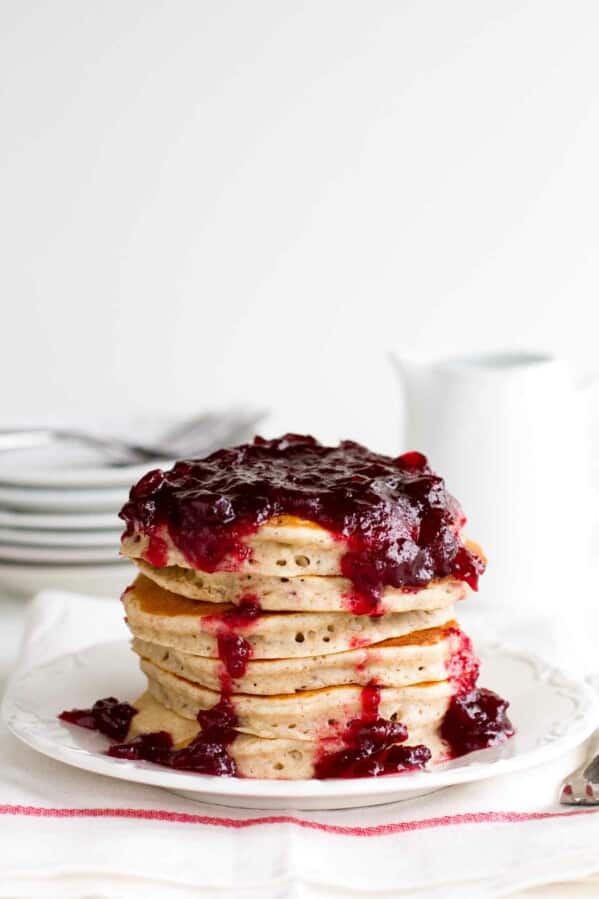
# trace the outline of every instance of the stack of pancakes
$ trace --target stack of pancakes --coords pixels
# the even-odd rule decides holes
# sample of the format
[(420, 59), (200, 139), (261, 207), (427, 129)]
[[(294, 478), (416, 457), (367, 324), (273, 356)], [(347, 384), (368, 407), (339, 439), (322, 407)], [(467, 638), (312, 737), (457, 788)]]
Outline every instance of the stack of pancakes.
[[(408, 733), (401, 738), (401, 747), (427, 747), (432, 763), (446, 757), (449, 751), (441, 736), (441, 725), (453, 697), (476, 683), (477, 663), (468, 640), (455, 622), (455, 604), (471, 589), (455, 575), (433, 579), (423, 587), (410, 588), (385, 586), (374, 614), (364, 614), (352, 598), (352, 582), (342, 575), (341, 560), (346, 547), (330, 531), (314, 522), (288, 515), (272, 517), (243, 539), (248, 551), (235, 561), (235, 570), (202, 571), (177, 547), (165, 528), (161, 534), (160, 564), (150, 564), (152, 535), (135, 528), (123, 537), (122, 553), (135, 561), (141, 573), (123, 596), (126, 618), (149, 688), (136, 703), (128, 737), (167, 730), (177, 747), (190, 743), (199, 733), (198, 715), (225, 700), (234, 713), (236, 738), (226, 747), (240, 776), (271, 778), (308, 778), (323, 775), (323, 760), (345, 757), (353, 748), (347, 737), (383, 721), (404, 725)], [(471, 543), (469, 551), (482, 555)]]

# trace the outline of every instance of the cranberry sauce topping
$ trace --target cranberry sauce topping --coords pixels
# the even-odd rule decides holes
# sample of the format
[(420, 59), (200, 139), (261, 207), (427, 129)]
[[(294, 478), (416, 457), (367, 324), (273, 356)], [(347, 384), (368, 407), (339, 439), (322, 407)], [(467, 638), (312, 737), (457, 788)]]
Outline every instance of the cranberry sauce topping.
[(159, 535), (164, 527), (193, 567), (212, 572), (224, 564), (229, 568), (250, 555), (243, 539), (275, 515), (290, 515), (310, 520), (330, 530), (348, 547), (342, 559), (342, 573), (353, 582), (353, 610), (357, 613), (376, 614), (384, 585), (412, 588), (425, 585), (435, 578), (451, 575), (475, 587), (485, 564), (464, 546), (458, 533), (466, 520), (457, 501), (447, 492), (442, 478), (432, 472), (424, 456), (414, 451), (395, 458), (379, 455), (354, 442), (344, 441), (337, 447), (324, 447), (311, 437), (289, 434), (274, 440), (255, 439), (254, 443), (217, 451), (203, 460), (180, 461), (170, 471), (152, 470), (131, 489), (130, 498), (120, 514), (126, 524), (125, 536), (141, 533), (151, 538), (146, 560), (159, 567), (165, 564), (164, 544)]
[[(199, 713), (197, 717), (202, 731), (184, 748), (173, 751), (171, 735), (164, 731), (140, 735), (125, 743), (118, 743), (109, 747), (107, 754), (113, 757), (132, 760), (146, 760), (168, 767), (219, 776), (235, 776), (237, 772), (236, 766), (227, 749), (236, 737), (236, 716), (228, 699), (221, 699), (219, 703), (210, 709)], [(126, 703), (119, 703), (114, 697), (96, 702), (92, 709), (67, 711), (59, 716), (62, 720), (88, 728), (99, 730), (113, 739), (122, 740), (126, 737), (131, 719), (138, 711)]]
[(317, 761), (315, 767), (315, 777), (320, 779), (377, 776), (423, 767), (431, 758), (430, 750), (424, 745), (408, 746), (398, 745), (407, 739), (408, 733), (405, 725), (378, 718), (373, 721), (365, 723), (357, 719), (349, 725), (347, 740), (347, 748), (332, 752), (324, 752)]
[(408, 738), (408, 732), (404, 724), (377, 717), (380, 701), (380, 689), (372, 682), (363, 688), (361, 698), (361, 716), (351, 721), (343, 735), (344, 749), (329, 752), (326, 748), (327, 740), (323, 741), (322, 751), (315, 765), (315, 777), (320, 779), (371, 776), (393, 773), (424, 766), (429, 760), (432, 754), (424, 745), (412, 746), (398, 746)]
[(130, 742), (111, 745), (106, 754), (112, 757), (131, 760), (145, 760), (164, 765), (169, 766), (169, 762), (173, 754), (172, 749), (172, 739), (170, 734), (165, 731), (143, 734), (133, 738)]
[(138, 710), (126, 703), (122, 703), (113, 697), (109, 697), (96, 701), (91, 709), (75, 709), (63, 711), (58, 717), (63, 721), (89, 729), (96, 730), (113, 739), (120, 740), (124, 739), (128, 731), (131, 720)]
[(221, 693), (228, 696), (232, 691), (232, 680), (242, 677), (246, 670), (248, 662), (252, 655), (252, 647), (248, 640), (237, 631), (249, 629), (261, 614), (260, 604), (256, 596), (252, 595), (243, 596), (238, 607), (218, 615), (204, 616), (203, 627), (216, 634), (219, 657), (223, 665), (221, 676)]
[(246, 670), (248, 662), (252, 654), (252, 646), (243, 636), (234, 634), (220, 634), (217, 639), (219, 657), (223, 663), (226, 675), (221, 678), (221, 692), (225, 694), (230, 693), (230, 680), (242, 677)]
[(507, 715), (508, 702), (492, 691), (484, 688), (475, 688), (469, 692), (453, 697), (441, 727), (441, 736), (449, 745), (453, 757), (460, 756), (472, 751), (499, 745), (514, 734), (514, 729)]
[(479, 660), (474, 651), (470, 638), (457, 627), (452, 627), (450, 631), (452, 639), (452, 651), (446, 662), (448, 678), (454, 684), (456, 695), (460, 696), (473, 690), (478, 677), (480, 665)]
[(111, 746), (108, 750), (108, 755), (115, 757), (129, 759), (141, 759), (177, 769), (218, 776), (236, 776), (237, 770), (234, 760), (228, 753), (228, 747), (235, 739), (236, 716), (228, 699), (221, 699), (219, 703), (208, 710), (199, 712), (197, 717), (202, 729), (200, 733), (186, 746), (178, 750), (173, 750), (171, 736), (164, 731), (138, 736), (128, 743)]
[(377, 719), (380, 702), (380, 687), (372, 680), (361, 689), (361, 722), (371, 722)]

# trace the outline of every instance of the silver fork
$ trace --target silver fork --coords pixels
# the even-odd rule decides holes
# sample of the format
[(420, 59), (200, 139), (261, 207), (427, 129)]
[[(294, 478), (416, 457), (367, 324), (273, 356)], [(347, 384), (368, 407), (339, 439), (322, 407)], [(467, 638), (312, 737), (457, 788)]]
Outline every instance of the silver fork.
[[(560, 795), (560, 803), (567, 805), (599, 805), (599, 729), (591, 737), (588, 743), (586, 761), (582, 764), (565, 779), (562, 785)], [(591, 676), (586, 679), (599, 694), (599, 676)]]
[(75, 429), (45, 427), (0, 429), (0, 451), (40, 447), (57, 442), (74, 442), (89, 446), (103, 452), (111, 465), (125, 465), (161, 459), (170, 459), (190, 455), (207, 454), (222, 446), (233, 445), (248, 434), (266, 414), (262, 411), (241, 412), (238, 408), (226, 411), (206, 413), (181, 423), (167, 431), (157, 444), (133, 443), (114, 437), (99, 436)]
[(586, 761), (567, 777), (562, 784), (560, 795), (560, 803), (567, 805), (581, 805), (588, 806), (599, 805), (599, 730), (590, 740), (588, 753)]

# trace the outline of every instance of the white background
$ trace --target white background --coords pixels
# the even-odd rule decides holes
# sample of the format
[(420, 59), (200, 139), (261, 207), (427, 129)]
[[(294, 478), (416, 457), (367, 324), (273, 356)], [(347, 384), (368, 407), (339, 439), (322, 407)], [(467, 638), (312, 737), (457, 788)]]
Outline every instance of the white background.
[(394, 346), (444, 353), (509, 346), (545, 347), (563, 354), (585, 372), (596, 368), (599, 220), (599, 4), (594, 1), (412, 2), (373, 0), (163, 2), (126, 0), (36, 2), (4, 0), (0, 6), (0, 192), (2, 332), (0, 367), (3, 421), (51, 415), (104, 416), (111, 411), (185, 411), (238, 399), (274, 409), (272, 429), (312, 430), (325, 439), (350, 436), (390, 449), (396, 439), (396, 388), (385, 354)]

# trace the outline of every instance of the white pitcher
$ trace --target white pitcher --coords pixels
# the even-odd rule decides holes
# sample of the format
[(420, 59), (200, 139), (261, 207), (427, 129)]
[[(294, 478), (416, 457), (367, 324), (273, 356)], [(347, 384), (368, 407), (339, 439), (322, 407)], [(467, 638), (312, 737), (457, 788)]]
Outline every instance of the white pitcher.
[(427, 454), (432, 467), (445, 478), (449, 490), (460, 500), (468, 519), (465, 532), (481, 543), (489, 559), (488, 569), (481, 581), (480, 602), (496, 613), (530, 618), (534, 613), (563, 613), (585, 588), (589, 562), (590, 532), (594, 517), (594, 501), (590, 489), (590, 456), (582, 393), (577, 387), (566, 364), (550, 356), (518, 352), (440, 360), (394, 357), (405, 401), (402, 450), (417, 449)]

